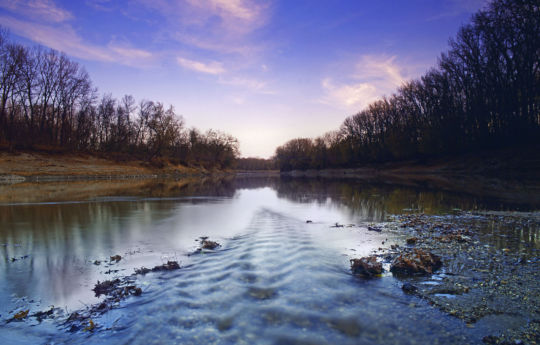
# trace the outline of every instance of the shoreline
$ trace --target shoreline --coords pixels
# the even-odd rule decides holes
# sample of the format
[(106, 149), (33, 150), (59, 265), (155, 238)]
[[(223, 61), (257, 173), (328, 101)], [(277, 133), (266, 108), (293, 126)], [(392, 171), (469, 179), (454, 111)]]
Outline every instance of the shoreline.
[[(538, 297), (538, 248), (534, 240), (528, 242), (523, 239), (508, 237), (508, 233), (526, 231), (534, 238), (534, 228), (539, 229), (540, 213), (523, 213), (501, 212), (497, 213), (467, 212), (460, 211), (454, 214), (435, 216), (414, 213), (390, 216), (389, 222), (382, 225), (381, 230), (402, 239), (388, 249), (373, 254), (388, 265), (399, 256), (417, 250), (422, 250), (436, 254), (442, 259), (442, 267), (432, 275), (410, 274), (394, 276), (401, 282), (404, 293), (412, 295), (451, 316), (462, 320), (470, 328), (476, 328), (484, 333), (483, 342), (489, 344), (535, 344), (539, 342), (540, 323), (538, 317), (538, 308), (540, 301)], [(501, 322), (508, 322), (509, 318), (521, 326), (516, 328), (496, 327)], [(484, 231), (489, 223), (493, 227), (493, 231)]]
[(58, 182), (112, 180), (161, 179), (176, 179), (198, 177), (203, 177), (232, 174), (226, 170), (208, 170), (201, 167), (188, 167), (181, 165), (167, 164), (162, 167), (154, 167), (143, 161), (134, 160), (122, 162), (87, 154), (52, 154), (40, 152), (20, 152), (14, 153), (0, 152), (0, 184), (13, 184), (27, 182)]
[(172, 180), (214, 177), (265, 178), (349, 179), (360, 180), (369, 183), (448, 191), (517, 203), (540, 205), (540, 154), (534, 150), (518, 152), (510, 149), (503, 151), (489, 151), (426, 161), (412, 161), (374, 164), (353, 168), (294, 171), (282, 172), (275, 170), (207, 170), (201, 167), (190, 167), (169, 164), (160, 168), (151, 166), (147, 163), (139, 161), (120, 162), (89, 155), (32, 153), (26, 152), (14, 153), (0, 152), (0, 185), (14, 185), (22, 183), (105, 181), (117, 180), (124, 181), (171, 179)]
[(369, 164), (362, 167), (350, 168), (314, 170), (313, 169), (282, 172), (281, 176), (296, 178), (345, 179), (357, 179), (369, 182), (410, 187), (418, 187), (470, 194), (469, 195), (500, 199), (515, 202), (526, 202), (531, 204), (540, 205), (540, 150), (531, 149), (521, 151), (512, 149), (493, 151), (487, 151), (443, 158), (439, 158), (423, 161), (408, 161), (379, 164)]

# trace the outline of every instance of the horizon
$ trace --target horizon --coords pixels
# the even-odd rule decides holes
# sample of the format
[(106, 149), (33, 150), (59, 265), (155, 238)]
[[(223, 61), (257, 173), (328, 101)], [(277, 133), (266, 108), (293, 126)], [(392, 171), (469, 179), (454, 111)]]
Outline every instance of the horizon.
[(293, 138), (317, 136), (338, 128), (346, 117), (358, 112), (369, 104), (385, 95), (390, 95), (405, 81), (417, 78), (436, 65), (437, 60), (461, 25), (469, 22), (471, 16), (487, 2), (452, 0), (438, 2), (416, 1), (405, 4), (344, 2), (338, 7), (327, 1), (266, 2), (213, 0), (203, 1), (153, 1), (139, 0), (116, 2), (105, 0), (88, 0), (84, 2), (41, 0), (10, 1), (0, 0), (0, 21), (11, 33), (15, 41), (27, 45), (39, 44), (62, 52), (82, 65), (101, 94), (110, 93), (117, 99), (128, 93), (138, 100), (145, 99), (159, 101), (172, 106), (182, 115), (188, 126), (206, 130), (211, 128), (229, 133), (239, 140), (242, 157), (270, 158), (278, 146)]

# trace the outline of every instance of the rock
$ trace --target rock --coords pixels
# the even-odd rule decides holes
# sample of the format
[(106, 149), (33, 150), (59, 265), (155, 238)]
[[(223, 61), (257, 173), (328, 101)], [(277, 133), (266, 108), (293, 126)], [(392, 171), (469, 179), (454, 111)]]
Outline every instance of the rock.
[(405, 283), (402, 285), (402, 289), (405, 293), (412, 294), (416, 293), (418, 289), (417, 287), (409, 283)]
[(458, 241), (456, 242), (462, 243), (467, 242), (467, 239), (462, 236), (459, 234), (449, 234), (451, 235), (442, 236), (438, 238), (440, 242), (447, 243), (449, 243), (453, 241)]
[(150, 269), (145, 267), (137, 268), (135, 270), (135, 274), (145, 275), (147, 273), (152, 272), (169, 271), (179, 269), (181, 268), (177, 261), (168, 261), (167, 263), (162, 265), (156, 266), (154, 268)]
[(306, 220), (306, 223), (313, 223), (312, 220)]
[(351, 270), (354, 275), (358, 275), (366, 278), (370, 278), (376, 275), (380, 275), (383, 272), (382, 263), (378, 262), (376, 256), (372, 256), (368, 257), (364, 257), (359, 259), (350, 259), (351, 265)]
[(144, 267), (140, 267), (142, 268), (136, 268), (134, 269), (135, 273), (135, 274), (139, 274), (144, 275), (147, 273), (151, 272), (152, 270), (148, 268)]
[(382, 232), (382, 228), (373, 226), (369, 226), (367, 227), (368, 231), (381, 232)]
[(140, 287), (136, 287), (133, 291), (132, 293), (134, 294), (132, 295), (139, 296), (142, 294), (142, 289)]
[(396, 258), (395, 258), (390, 267), (390, 271), (395, 274), (404, 274), (408, 275), (413, 274), (432, 274), (436, 270), (442, 266), (442, 262), (438, 256), (420, 249), (415, 249), (411, 252), (407, 253), (403, 253)]
[(74, 312), (68, 317), (67, 322), (69, 322), (80, 321), (84, 319), (84, 318), (81, 314), (77, 312)]
[(417, 237), (406, 238), (406, 243), (409, 245), (415, 245), (417, 243), (418, 239)]
[(91, 290), (95, 292), (95, 296), (98, 297), (101, 295), (108, 295), (112, 293), (118, 286), (121, 283), (119, 279), (114, 279), (116, 280), (108, 280), (101, 282), (98, 281), (94, 288)]
[(220, 244), (216, 242), (207, 240), (202, 240), (201, 243), (201, 248), (204, 249), (208, 249), (213, 250), (220, 246)]
[(29, 309), (25, 310), (24, 310), (17, 313), (13, 316), (13, 320), (21, 320), (27, 317), (28, 313), (29, 313)]
[(32, 315), (30, 315), (37, 318), (38, 322), (42, 322), (42, 320), (52, 317), (55, 311), (54, 307), (51, 307), (49, 310), (45, 311), (39, 311), (35, 313)]
[(482, 339), (483, 342), (487, 344), (498, 344), (499, 342), (499, 337), (491, 335), (487, 336), (484, 336)]
[[(168, 261), (167, 263), (159, 266), (155, 266), (151, 271), (155, 272), (160, 271), (168, 271), (173, 270), (180, 269), (180, 266), (177, 261)], [(144, 269), (147, 270), (149, 269)]]

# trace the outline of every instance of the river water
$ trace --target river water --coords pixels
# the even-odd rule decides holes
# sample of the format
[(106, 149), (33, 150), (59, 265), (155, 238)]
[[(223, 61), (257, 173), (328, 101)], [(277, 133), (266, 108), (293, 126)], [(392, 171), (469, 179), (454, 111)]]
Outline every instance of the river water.
[[(369, 225), (387, 221), (388, 215), (412, 212), (443, 214), (457, 210), (525, 209), (531, 206), (419, 188), (368, 185), (361, 182), (267, 178), (211, 181), (108, 181), (37, 184), (3, 187), (0, 199), (0, 342), (4, 344), (64, 343), (159, 344), (448, 344), (481, 343), (481, 335), (461, 321), (434, 308), (420, 298), (402, 293), (400, 281), (386, 273), (381, 279), (365, 280), (350, 275), (349, 259), (370, 254), (400, 239), (366, 229)], [(137, 285), (143, 288), (142, 296), (127, 298), (116, 308), (95, 319), (96, 329), (91, 332), (70, 332), (56, 319), (39, 322), (30, 318), (24, 321), (7, 322), (17, 311), (30, 309), (30, 313), (56, 306), (64, 309), (65, 315), (99, 302), (92, 289), (96, 282), (131, 275), (137, 267), (152, 267), (170, 260), (178, 261), (183, 269), (169, 272), (157, 272), (137, 277)], [(201, 235), (223, 245), (214, 252), (189, 256), (198, 246)], [(113, 254), (123, 257), (118, 263), (111, 263), (109, 259)], [(344, 228), (332, 228), (336, 223), (343, 224)]]

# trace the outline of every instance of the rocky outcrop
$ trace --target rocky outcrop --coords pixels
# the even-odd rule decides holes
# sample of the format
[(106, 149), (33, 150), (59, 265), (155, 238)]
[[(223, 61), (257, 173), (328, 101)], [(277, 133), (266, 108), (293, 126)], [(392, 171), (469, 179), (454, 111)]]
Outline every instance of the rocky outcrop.
[(410, 275), (416, 274), (421, 275), (431, 274), (442, 266), (441, 258), (436, 255), (420, 249), (415, 249), (411, 252), (403, 253), (396, 258), (394, 260), (391, 265), (390, 270), (393, 274)]
[(377, 275), (380, 275), (383, 271), (382, 263), (378, 262), (376, 256), (372, 256), (368, 257), (364, 257), (359, 259), (350, 259), (351, 265), (351, 270), (354, 275), (360, 276), (366, 278), (371, 278)]

